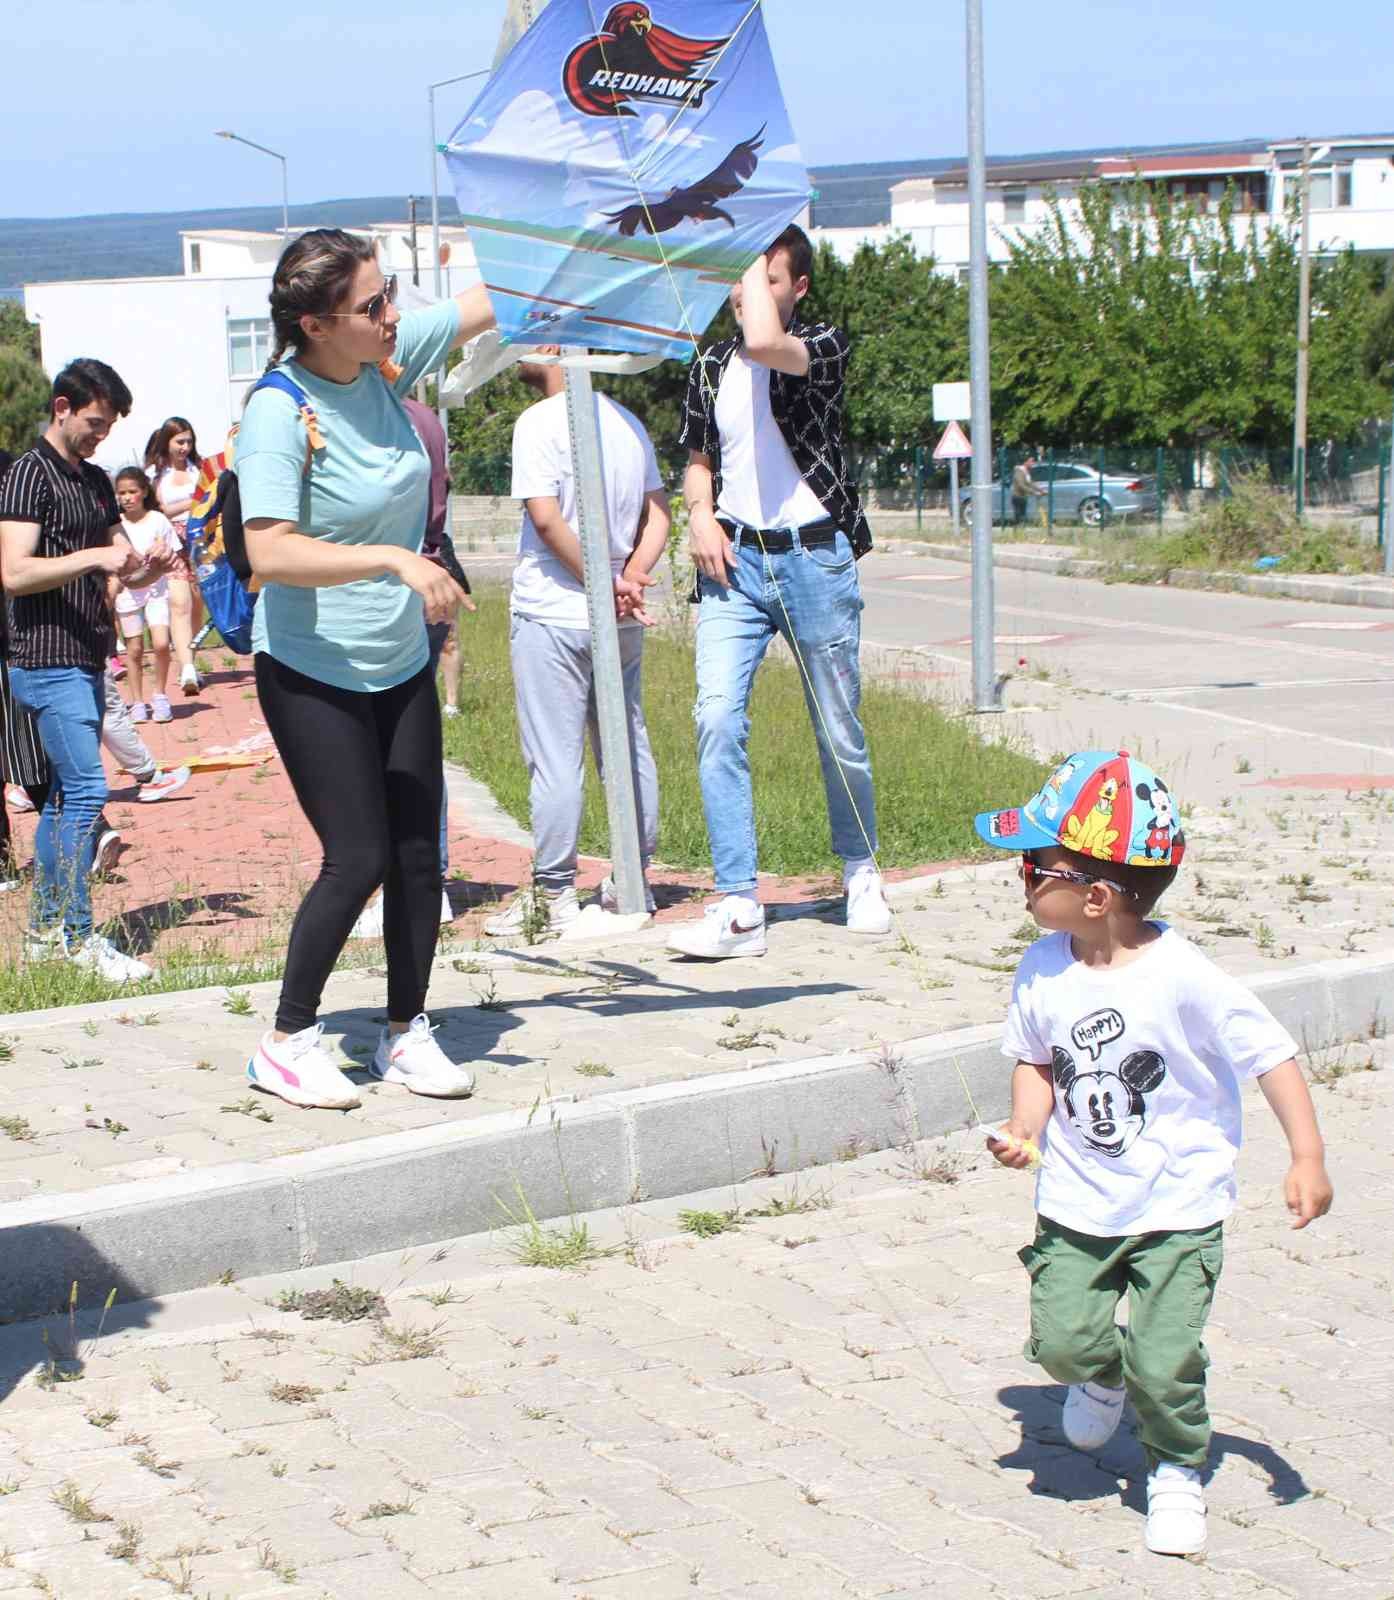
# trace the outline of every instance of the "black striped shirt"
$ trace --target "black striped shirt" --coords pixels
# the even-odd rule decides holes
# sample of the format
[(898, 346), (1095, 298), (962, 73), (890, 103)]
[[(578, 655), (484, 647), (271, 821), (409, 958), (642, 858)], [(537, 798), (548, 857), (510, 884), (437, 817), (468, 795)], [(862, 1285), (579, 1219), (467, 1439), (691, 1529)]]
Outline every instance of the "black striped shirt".
[[(51, 559), (110, 542), (109, 530), (121, 521), (112, 483), (102, 469), (88, 462), (71, 465), (44, 439), (14, 462), (0, 486), (0, 521), (38, 524), (37, 557)], [(12, 665), (28, 669), (75, 667), (101, 672), (114, 645), (103, 572), (90, 572), (46, 592), (9, 597), (9, 658)]]

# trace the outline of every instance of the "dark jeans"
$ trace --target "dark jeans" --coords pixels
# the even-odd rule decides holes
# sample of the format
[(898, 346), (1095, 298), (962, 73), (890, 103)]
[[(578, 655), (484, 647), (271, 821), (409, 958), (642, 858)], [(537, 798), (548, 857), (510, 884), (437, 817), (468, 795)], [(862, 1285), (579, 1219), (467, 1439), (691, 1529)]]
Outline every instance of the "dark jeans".
[(1012, 526), (1020, 526), (1025, 522), (1028, 502), (1026, 497), (1020, 497), (1013, 495), (1011, 499), (1012, 509)]
[(438, 850), (442, 781), (441, 723), (433, 678), (426, 668), (401, 685), (379, 693), (340, 690), (299, 673), (266, 654), (257, 653), (254, 666), (261, 707), (297, 797), (324, 850), (320, 874), (303, 900), (292, 929), (275, 1026), (292, 1033), (314, 1024), (325, 983), (365, 902), (378, 884), (384, 884), (384, 933), (387, 955), (389, 1020), (404, 1023), (424, 1009), (439, 927), (441, 884)]

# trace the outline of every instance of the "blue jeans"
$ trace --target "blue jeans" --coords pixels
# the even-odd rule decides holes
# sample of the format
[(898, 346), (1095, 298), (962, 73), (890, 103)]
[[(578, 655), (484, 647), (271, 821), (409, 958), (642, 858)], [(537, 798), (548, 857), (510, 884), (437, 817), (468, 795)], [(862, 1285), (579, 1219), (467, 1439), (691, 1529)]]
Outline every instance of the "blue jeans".
[(850, 540), (840, 531), (834, 545), (764, 555), (754, 534), (740, 529), (733, 537), (737, 558), (728, 589), (701, 577), (696, 656), (699, 775), (718, 891), (747, 894), (756, 886), (757, 856), (753, 797), (748, 756), (749, 701), (755, 673), (776, 632), (792, 645), (799, 668), (820, 756), (834, 852), (846, 861), (866, 858), (876, 851), (875, 805), (869, 754), (860, 716), (859, 623), (863, 606)]
[(102, 672), (75, 667), (32, 669), (11, 667), (10, 678), (15, 700), (34, 715), (39, 735), (52, 770), (52, 784), (38, 824), (34, 849), (34, 890), (30, 918), (32, 929), (45, 932), (61, 924), (70, 942), (83, 941), (93, 930), (89, 883), (100, 813), (107, 796), (107, 781), (99, 750), (105, 703)]
[[(436, 682), (440, 658), (450, 630), (450, 623), (427, 624), (427, 634), (429, 657), (429, 669), (433, 686)], [(448, 786), (442, 782), (439, 833), (439, 854), (442, 881), (448, 876)]]

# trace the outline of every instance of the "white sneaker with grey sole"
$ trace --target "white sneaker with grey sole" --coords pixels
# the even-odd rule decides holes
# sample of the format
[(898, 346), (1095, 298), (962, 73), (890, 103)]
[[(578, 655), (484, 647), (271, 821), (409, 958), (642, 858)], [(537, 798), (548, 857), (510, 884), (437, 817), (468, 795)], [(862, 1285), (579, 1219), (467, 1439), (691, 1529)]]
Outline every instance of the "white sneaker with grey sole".
[(122, 984), (139, 982), (153, 975), (153, 967), (122, 952), (107, 937), (93, 933), (77, 944), (70, 947), (65, 939), (62, 949), (67, 960), (78, 967), (93, 971), (107, 982)]
[(578, 918), (581, 910), (575, 886), (567, 886), (555, 895), (534, 885), (520, 890), (503, 910), (484, 922), (483, 933), (494, 938), (526, 937), (530, 929), (534, 938), (558, 932)]
[(1063, 1407), (1062, 1428), (1069, 1443), (1079, 1450), (1093, 1451), (1101, 1448), (1111, 1439), (1119, 1424), (1126, 1396), (1126, 1389), (1093, 1383), (1070, 1385)]
[[(601, 909), (609, 913), (619, 913), (619, 897), (613, 876), (607, 876), (602, 882), (599, 889), (599, 902)], [(651, 888), (645, 879), (645, 909), (651, 915), (657, 910), (656, 902)]]
[(423, 1012), (412, 1019), (406, 1031), (395, 1035), (383, 1029), (370, 1070), (373, 1076), (384, 1082), (400, 1084), (413, 1093), (430, 1097), (453, 1098), (468, 1096), (474, 1088), (473, 1075), (464, 1067), (450, 1060), (436, 1041), (428, 1016)]
[(346, 1109), (359, 1105), (361, 1100), (357, 1087), (334, 1063), (320, 1045), (324, 1025), (317, 1023), (278, 1042), (270, 1031), (264, 1035), (246, 1070), (249, 1083), (296, 1105), (313, 1108)]
[(1153, 1553), (1182, 1556), (1196, 1555), (1204, 1550), (1207, 1541), (1206, 1508), (1200, 1470), (1169, 1462), (1162, 1462), (1148, 1475), (1147, 1486), (1148, 1509), (1145, 1536), (1146, 1548)]
[(767, 954), (764, 909), (746, 896), (729, 895), (706, 908), (701, 922), (687, 922), (674, 927), (669, 937), (667, 947), (670, 952), (703, 959), (722, 959), (744, 956), (755, 957)]
[(892, 925), (891, 912), (885, 897), (881, 875), (873, 867), (856, 871), (846, 883), (846, 926), (850, 932), (877, 935), (888, 933)]

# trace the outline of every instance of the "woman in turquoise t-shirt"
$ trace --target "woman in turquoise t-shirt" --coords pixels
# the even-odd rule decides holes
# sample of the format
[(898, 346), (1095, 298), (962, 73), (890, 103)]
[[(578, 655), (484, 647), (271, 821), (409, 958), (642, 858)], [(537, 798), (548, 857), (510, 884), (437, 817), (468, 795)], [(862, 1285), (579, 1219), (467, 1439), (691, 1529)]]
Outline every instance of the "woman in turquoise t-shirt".
[(292, 929), (275, 1024), (247, 1065), (251, 1082), (296, 1104), (339, 1108), (359, 1103), (357, 1089), (321, 1049), (318, 1010), (324, 985), (370, 892), (383, 883), (389, 1017), (370, 1071), (420, 1094), (468, 1095), (474, 1080), (436, 1045), (424, 1007), (437, 936), (442, 885), (437, 851), (442, 779), (440, 719), (424, 624), (453, 617), (465, 597), (445, 571), (419, 554), (427, 515), (430, 465), (399, 398), (423, 375), (443, 365), (446, 352), (493, 324), (483, 286), (417, 313), (398, 313), (395, 278), (384, 278), (371, 243), (340, 230), (315, 230), (301, 236), (281, 254), (269, 299), (279, 367), (305, 391), (314, 414), (309, 424), (286, 392), (268, 388), (252, 394), (238, 435), (235, 460), (249, 559), (261, 586), (252, 638), (260, 706), (300, 802), (324, 849), (321, 870), (302, 903)]

